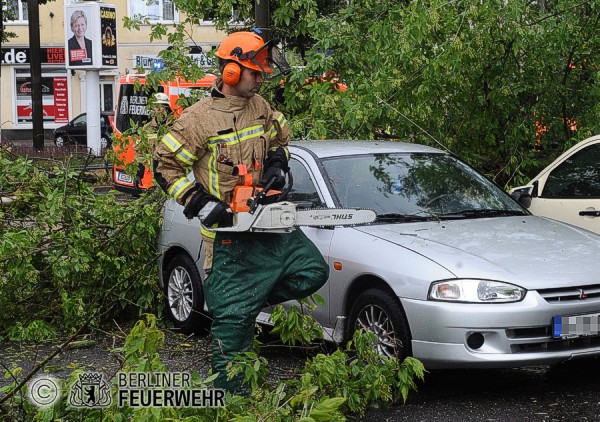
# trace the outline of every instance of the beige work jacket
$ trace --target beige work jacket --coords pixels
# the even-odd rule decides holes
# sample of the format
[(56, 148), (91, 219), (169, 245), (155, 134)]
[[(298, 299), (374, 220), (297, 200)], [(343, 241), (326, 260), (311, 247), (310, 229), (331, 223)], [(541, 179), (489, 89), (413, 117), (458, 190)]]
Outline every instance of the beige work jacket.
[[(290, 139), (290, 130), (285, 117), (279, 112), (274, 110), (259, 94), (249, 98), (226, 96), (220, 91), (221, 81), (217, 80), (213, 85), (211, 96), (202, 100), (186, 109), (173, 125), (170, 131), (159, 142), (154, 153), (154, 159), (158, 162), (156, 171), (166, 180), (168, 186), (162, 186), (179, 204), (186, 205), (182, 199), (193, 184), (187, 177), (190, 166), (193, 170), (195, 181), (202, 184), (206, 191), (224, 202), (230, 203), (234, 187), (242, 182), (238, 174), (243, 168), (251, 176), (254, 185), (259, 185), (263, 172), (264, 160), (269, 149), (287, 145)], [(212, 251), (205, 248), (207, 259), (206, 267), (210, 266)], [(203, 230), (207, 243), (215, 234)]]

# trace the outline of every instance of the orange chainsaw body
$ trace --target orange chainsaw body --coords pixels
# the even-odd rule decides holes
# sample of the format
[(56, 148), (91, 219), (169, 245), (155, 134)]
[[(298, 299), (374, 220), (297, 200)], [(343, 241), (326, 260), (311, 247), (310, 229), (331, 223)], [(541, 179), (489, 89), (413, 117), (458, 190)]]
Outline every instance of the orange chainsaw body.
[[(230, 205), (231, 210), (236, 213), (239, 212), (249, 212), (250, 208), (249, 209), (248, 201), (256, 196), (260, 192), (264, 189), (259, 187), (244, 185), (239, 185), (235, 187)], [(267, 197), (281, 194), (281, 191), (269, 190)]]

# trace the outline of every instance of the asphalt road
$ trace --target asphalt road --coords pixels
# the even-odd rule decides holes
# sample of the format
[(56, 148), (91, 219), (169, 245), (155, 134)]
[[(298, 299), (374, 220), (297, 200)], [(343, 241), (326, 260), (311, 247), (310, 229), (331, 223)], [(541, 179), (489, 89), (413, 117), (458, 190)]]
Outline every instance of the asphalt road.
[[(389, 408), (369, 410), (363, 418), (348, 418), (370, 422), (408, 421), (600, 421), (600, 359), (573, 361), (553, 367), (543, 366), (517, 369), (432, 371), (426, 374), (425, 383), (420, 383), (418, 391), (410, 393), (406, 404), (398, 404)], [(66, 350), (48, 364), (44, 370), (61, 379), (69, 375), (75, 363), (83, 370), (98, 371), (111, 375), (118, 371), (121, 357), (113, 349), (121, 345), (125, 335), (116, 328), (106, 333), (97, 332), (85, 340), (92, 340), (91, 344)], [(198, 336), (186, 337), (167, 330), (165, 347), (160, 355), (170, 371), (186, 371), (197, 370), (205, 374), (210, 365), (207, 337)], [(0, 363), (5, 367), (22, 366), (24, 375), (37, 363), (51, 353), (59, 342), (46, 343), (34, 342), (0, 342)], [(262, 348), (262, 354), (269, 360), (272, 376), (282, 378), (294, 376), (295, 370), (302, 365), (307, 356), (302, 353), (291, 353), (287, 348), (275, 345)], [(0, 387), (10, 382), (0, 377)]]
[(588, 360), (565, 363), (554, 367), (543, 366), (514, 369), (490, 370), (467, 370), (435, 371), (428, 374), (418, 392), (411, 394), (405, 405), (394, 406), (388, 409), (370, 411), (363, 421), (376, 421), (600, 421), (600, 360)]

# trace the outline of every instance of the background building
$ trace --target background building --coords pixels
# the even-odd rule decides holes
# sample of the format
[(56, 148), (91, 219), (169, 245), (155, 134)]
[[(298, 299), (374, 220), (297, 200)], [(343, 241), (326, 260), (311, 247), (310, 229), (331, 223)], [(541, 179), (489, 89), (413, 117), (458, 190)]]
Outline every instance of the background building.
[[(42, 87), (45, 137), (49, 138), (53, 129), (63, 125), (86, 110), (86, 70), (65, 69), (65, 31), (64, 2), (59, 0), (39, 6), (40, 26), (40, 41), (42, 57)], [(16, 33), (17, 36), (2, 44), (1, 50), (0, 113), (1, 136), (8, 139), (32, 139), (30, 56), (27, 9), (27, 2), (23, 0), (6, 0), (3, 15), (6, 31)], [(101, 110), (106, 111), (114, 110), (117, 82), (120, 75), (134, 72), (139, 65), (150, 71), (159, 52), (169, 47), (165, 39), (151, 42), (149, 37), (151, 25), (143, 25), (139, 31), (124, 29), (122, 21), (123, 17), (147, 16), (151, 23), (178, 23), (181, 17), (170, 0), (107, 0), (102, 3), (116, 5), (117, 20), (118, 69), (100, 71), (100, 88)], [(201, 48), (194, 51), (200, 63), (208, 63), (205, 53), (216, 47), (226, 35), (215, 30), (211, 21), (198, 22), (192, 35), (195, 44)]]

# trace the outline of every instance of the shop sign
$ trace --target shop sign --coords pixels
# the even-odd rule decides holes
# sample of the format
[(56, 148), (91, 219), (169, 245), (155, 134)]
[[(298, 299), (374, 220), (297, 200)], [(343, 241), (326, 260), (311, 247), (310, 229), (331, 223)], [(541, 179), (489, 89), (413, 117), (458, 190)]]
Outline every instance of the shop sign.
[[(18, 97), (23, 97), (27, 96), (30, 97), (32, 92), (31, 83), (31, 77), (16, 77), (16, 91)], [(53, 95), (53, 86), (52, 77), (42, 77), (41, 80), (42, 96), (49, 96)]]
[[(68, 123), (69, 119), (68, 104), (68, 85), (67, 76), (41, 77), (42, 87), (42, 98), (43, 120), (56, 123)], [(16, 96), (16, 111), (18, 123), (32, 123), (32, 117), (31, 80), (31, 76), (20, 76), (15, 78)]]
[(136, 68), (151, 69), (155, 68), (154, 67), (154, 63), (157, 59), (157, 56), (151, 56), (153, 57), (148, 56), (134, 55), (134, 59), (135, 65)]
[(199, 54), (190, 54), (190, 55), (196, 62), (198, 66), (203, 68), (207, 68), (211, 67), (215, 65), (215, 59), (211, 57), (209, 57), (204, 53), (203, 52)]
[[(133, 55), (134, 62), (136, 68), (149, 69), (157, 69), (155, 62), (161, 59), (156, 55)], [(208, 57), (206, 53), (201, 52), (196, 54), (189, 54), (189, 57), (193, 58), (196, 63), (199, 67), (207, 69), (213, 67), (215, 64), (215, 59), (212, 57)]]
[[(1, 65), (29, 64), (31, 55), (30, 52), (30, 48), (26, 47), (22, 48), (6, 48), (2, 47), (0, 51)], [(54, 47), (50, 48), (41, 48), (41, 64), (64, 64), (65, 60), (65, 49), (62, 47)]]
[(54, 119), (55, 123), (69, 123), (68, 106), (68, 98), (67, 77), (53, 77), (54, 99)]

